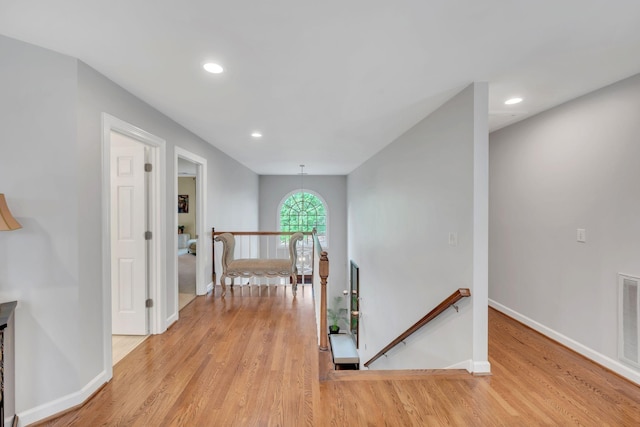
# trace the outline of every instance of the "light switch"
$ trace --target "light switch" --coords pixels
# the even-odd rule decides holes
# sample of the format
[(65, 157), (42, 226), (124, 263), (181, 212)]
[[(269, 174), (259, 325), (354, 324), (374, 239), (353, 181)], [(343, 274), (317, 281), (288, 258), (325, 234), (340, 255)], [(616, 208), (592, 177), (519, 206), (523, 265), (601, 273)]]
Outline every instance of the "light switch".
[(577, 229), (577, 241), (583, 243), (587, 242), (586, 241), (586, 230), (584, 229)]

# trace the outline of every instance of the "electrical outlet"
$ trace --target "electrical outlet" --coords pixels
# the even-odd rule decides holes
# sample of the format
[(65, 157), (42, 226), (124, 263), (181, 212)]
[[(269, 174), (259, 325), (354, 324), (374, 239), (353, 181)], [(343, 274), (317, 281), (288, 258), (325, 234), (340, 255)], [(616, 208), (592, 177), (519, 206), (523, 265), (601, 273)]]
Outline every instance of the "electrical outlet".
[(585, 243), (586, 241), (586, 229), (577, 229), (577, 240), (578, 242)]

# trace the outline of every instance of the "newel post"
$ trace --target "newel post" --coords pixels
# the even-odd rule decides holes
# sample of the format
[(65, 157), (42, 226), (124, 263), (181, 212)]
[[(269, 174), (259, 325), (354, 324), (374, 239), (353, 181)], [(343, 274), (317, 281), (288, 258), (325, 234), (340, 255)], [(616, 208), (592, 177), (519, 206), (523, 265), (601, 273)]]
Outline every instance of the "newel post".
[(320, 313), (320, 350), (324, 351), (328, 350), (327, 333), (328, 335), (327, 318), (327, 289), (326, 291), (327, 280), (329, 273), (329, 263), (327, 251), (322, 251), (319, 263), (319, 273), (321, 280), (321, 290)]
[(212, 229), (211, 235), (212, 241), (212, 278), (213, 288), (215, 292), (216, 277), (215, 260), (215, 229), (213, 226)]

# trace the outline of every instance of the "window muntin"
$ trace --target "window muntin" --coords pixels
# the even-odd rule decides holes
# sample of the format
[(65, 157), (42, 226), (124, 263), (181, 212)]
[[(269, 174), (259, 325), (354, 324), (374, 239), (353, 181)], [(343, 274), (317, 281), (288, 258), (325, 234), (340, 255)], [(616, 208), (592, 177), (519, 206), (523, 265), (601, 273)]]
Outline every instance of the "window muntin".
[(326, 205), (322, 199), (317, 195), (308, 191), (297, 191), (284, 198), (279, 207), (279, 227), (280, 231), (289, 232), (303, 231), (304, 232), (311, 232), (315, 227), (318, 237), (323, 248), (327, 247), (327, 230), (328, 218)]

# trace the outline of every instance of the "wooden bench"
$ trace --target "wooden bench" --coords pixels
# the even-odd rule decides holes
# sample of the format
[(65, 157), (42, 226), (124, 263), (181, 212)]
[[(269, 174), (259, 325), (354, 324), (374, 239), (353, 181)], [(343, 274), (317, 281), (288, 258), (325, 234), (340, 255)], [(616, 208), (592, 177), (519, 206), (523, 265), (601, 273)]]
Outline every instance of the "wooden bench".
[(234, 259), (235, 241), (233, 234), (229, 233), (223, 233), (215, 237), (215, 240), (223, 243), (223, 251), (221, 262), (223, 271), (220, 280), (222, 288), (222, 296), (226, 295), (226, 277), (231, 278), (233, 287), (233, 279), (239, 277), (286, 277), (290, 278), (292, 286), (293, 294), (296, 295), (297, 287), (297, 269), (296, 265), (297, 255), (297, 242), (303, 240), (303, 233), (299, 232), (292, 235), (289, 241), (289, 258), (254, 258)]

